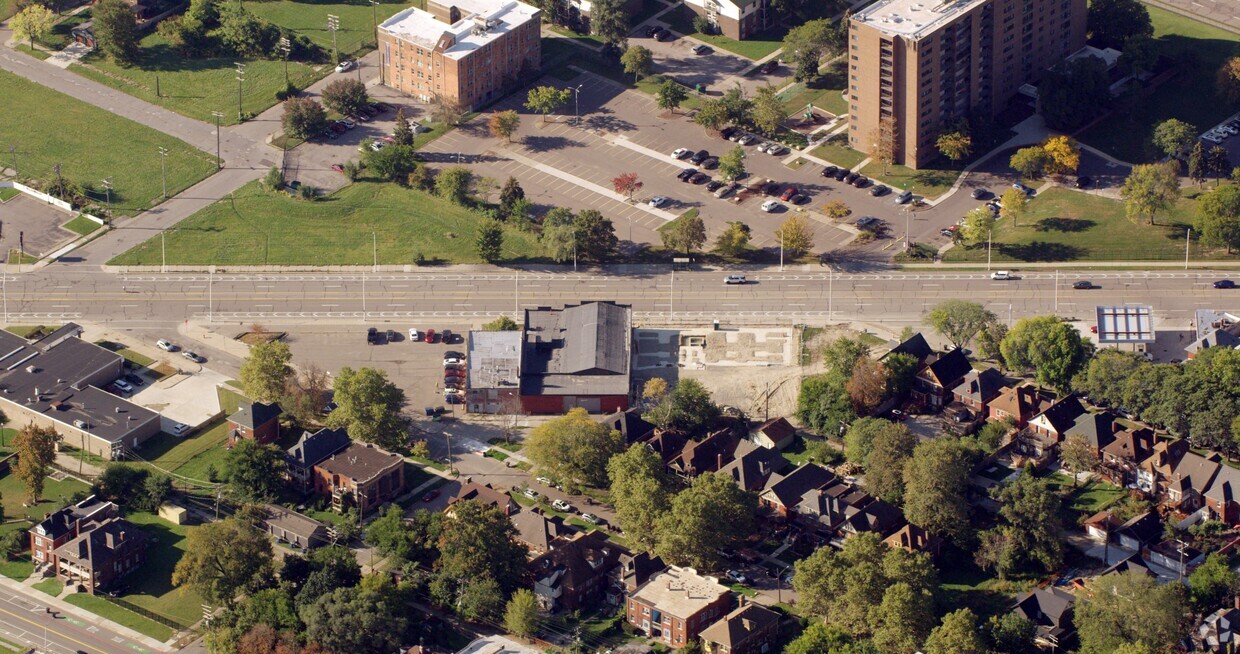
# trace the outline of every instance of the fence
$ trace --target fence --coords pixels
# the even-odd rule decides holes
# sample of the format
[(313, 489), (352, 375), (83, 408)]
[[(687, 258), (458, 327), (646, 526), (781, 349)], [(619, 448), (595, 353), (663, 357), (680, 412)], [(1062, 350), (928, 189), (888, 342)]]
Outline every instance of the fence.
[(113, 597), (106, 595), (101, 595), (108, 601), (122, 608), (163, 625), (178, 631), (191, 629), (192, 625), (182, 623), (181, 621), (159, 614), (127, 601), (120, 597)]
[(4, 181), (0, 183), (0, 188), (13, 188), (24, 194), (28, 195), (69, 212), (73, 211), (72, 205), (68, 202), (59, 199), (15, 181)]

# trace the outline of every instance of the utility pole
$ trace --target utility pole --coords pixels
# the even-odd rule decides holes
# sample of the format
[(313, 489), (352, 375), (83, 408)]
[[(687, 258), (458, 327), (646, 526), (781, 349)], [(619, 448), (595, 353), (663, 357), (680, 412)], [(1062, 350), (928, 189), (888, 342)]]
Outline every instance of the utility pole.
[(1189, 252), (1191, 232), (1191, 227), (1186, 229), (1185, 261), (1185, 270), (1189, 269)]
[(579, 85), (571, 89), (574, 93), (575, 108), (574, 125), (579, 125), (579, 95), (580, 91), (584, 85)]
[(239, 62), (235, 62), (236, 72), (236, 78), (238, 82), (238, 118), (239, 122), (244, 121), (244, 116), (242, 103), (243, 85), (246, 64)]
[(988, 241), (987, 256), (988, 254), (987, 263), (987, 271), (991, 270), (992, 239), (992, 230), (988, 230)]
[(377, 233), (374, 231), (372, 231), (372, 241), (373, 263), (373, 271), (377, 273)]
[(287, 88), (290, 84), (288, 65), (288, 60), (291, 50), (291, 41), (285, 36), (281, 36), (279, 42), (278, 49), (282, 52), (284, 61), (284, 70)]
[(165, 230), (160, 230), (161, 244), (161, 273), (166, 273), (166, 253), (165, 234)]
[(780, 237), (780, 272), (784, 272), (784, 234), (782, 228), (779, 235)]
[(110, 193), (113, 187), (113, 177), (108, 177), (101, 182), (104, 187), (107, 200), (107, 214), (110, 223), (111, 216)]
[(211, 111), (212, 115), (215, 117), (217, 142), (217, 169), (222, 169), (221, 140), (221, 120), (223, 116), (223, 113), (219, 111)]
[(168, 197), (166, 175), (166, 155), (169, 151), (165, 148), (161, 146), (158, 149), (161, 156), (161, 170), (163, 189), (163, 199), (167, 199)]
[(337, 46), (337, 32), (339, 28), (339, 16), (329, 14), (327, 17), (327, 29), (332, 33), (333, 45), (333, 55), (334, 63), (338, 64), (340, 63)]

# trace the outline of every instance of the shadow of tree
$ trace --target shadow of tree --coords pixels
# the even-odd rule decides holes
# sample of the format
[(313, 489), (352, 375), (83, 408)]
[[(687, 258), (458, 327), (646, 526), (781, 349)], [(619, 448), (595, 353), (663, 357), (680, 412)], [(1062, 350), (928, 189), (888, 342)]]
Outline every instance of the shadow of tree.
[(523, 140), (524, 145), (532, 152), (544, 153), (564, 149), (570, 147), (585, 147), (582, 143), (560, 136), (527, 135)]
[(1033, 227), (1038, 231), (1051, 231), (1072, 233), (1085, 231), (1092, 228), (1096, 225), (1095, 221), (1087, 219), (1070, 218), (1062, 217), (1052, 217), (1039, 220)]
[(1002, 255), (1022, 262), (1043, 262), (1066, 261), (1077, 259), (1082, 257), (1087, 253), (1087, 249), (1065, 244), (1039, 241), (1029, 243), (1013, 244), (999, 244), (994, 247)]

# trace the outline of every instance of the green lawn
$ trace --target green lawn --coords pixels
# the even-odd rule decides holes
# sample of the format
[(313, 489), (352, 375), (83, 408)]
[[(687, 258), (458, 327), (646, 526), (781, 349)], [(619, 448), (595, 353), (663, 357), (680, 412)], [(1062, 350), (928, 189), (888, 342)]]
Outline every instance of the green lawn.
[(8, 187), (0, 188), (0, 204), (22, 193), (14, 188)]
[(49, 331), (53, 328), (46, 327), (41, 325), (19, 325), (6, 327), (5, 330), (23, 338), (29, 338), (31, 334), (41, 330), (45, 330)]
[(242, 406), (250, 404), (250, 400), (241, 392), (239, 382), (235, 391), (231, 388), (217, 387), (217, 394), (218, 400), (225, 416), (231, 415), (237, 412)]
[[(480, 263), (474, 247), (474, 234), (483, 217), (478, 213), (419, 191), (402, 188), (396, 185), (364, 182), (352, 184), (332, 195), (313, 202), (294, 199), (282, 193), (266, 192), (255, 182), (235, 192), (235, 205), (225, 199), (179, 223), (166, 239), (168, 262), (178, 264), (261, 265), (369, 265), (376, 242), (379, 264), (413, 263), (420, 253), (427, 261), (438, 263)], [(513, 229), (505, 230), (504, 259), (509, 261), (536, 258), (543, 254), (533, 235)], [(157, 237), (111, 260), (114, 265), (156, 265), (160, 260), (160, 241)]]
[(221, 420), (202, 431), (193, 432), (191, 436), (183, 438), (164, 433), (156, 435), (144, 443), (140, 453), (147, 461), (164, 470), (206, 483), (210, 483), (207, 468), (213, 465), (219, 474), (223, 473), (227, 451), (225, 444), (228, 428), (226, 421)]
[(43, 592), (55, 597), (59, 596), (64, 589), (64, 583), (56, 578), (52, 577), (36, 583), (32, 585), (32, 587)]
[(547, 24), (548, 29), (568, 39), (581, 42), (583, 45), (596, 49), (603, 46), (604, 44), (601, 38), (593, 34), (582, 34), (564, 26), (553, 24)]
[(877, 162), (871, 162), (861, 169), (861, 173), (875, 180), (903, 190), (913, 190), (914, 194), (929, 199), (936, 198), (949, 190), (959, 175), (960, 170), (950, 169), (925, 168), (914, 170), (901, 165), (889, 165), (887, 175), (882, 175), (882, 165)]
[(1214, 81), (1216, 72), (1224, 60), (1240, 51), (1240, 37), (1226, 31), (1156, 7), (1145, 5), (1153, 22), (1157, 47), (1160, 54), (1172, 57), (1190, 50), (1199, 62), (1178, 72), (1171, 80), (1156, 88), (1131, 119), (1121, 116), (1105, 119), (1079, 135), (1079, 140), (1102, 150), (1122, 160), (1135, 163), (1154, 161), (1163, 156), (1149, 142), (1154, 126), (1168, 118), (1177, 118), (1193, 124), (1202, 132), (1234, 113), (1235, 107), (1216, 95)]
[(1096, 480), (1078, 484), (1076, 488), (1072, 488), (1072, 478), (1064, 473), (1057, 473), (1046, 476), (1046, 480), (1054, 487), (1067, 494), (1063, 507), (1075, 518), (1089, 516), (1117, 502), (1127, 495), (1127, 491), (1123, 488), (1106, 482)]
[(846, 116), (848, 112), (847, 103), (841, 94), (845, 80), (841, 77), (834, 83), (827, 81), (824, 88), (823, 83), (817, 84), (817, 88), (811, 88), (799, 82), (780, 93), (779, 97), (783, 101), (786, 113), (790, 114), (803, 111), (807, 104), (812, 104), (817, 108), (823, 109), (837, 116)]
[(89, 491), (89, 485), (68, 477), (59, 481), (49, 478), (45, 482), (40, 501), (37, 505), (28, 507), (22, 504), (27, 501), (28, 494), (23, 484), (10, 472), (0, 476), (0, 502), (3, 506), (5, 519), (14, 519), (25, 518), (36, 522), (42, 520), (47, 513), (67, 505), (75, 493)]
[(36, 39), (36, 42), (55, 50), (60, 50), (72, 43), (72, 29), (91, 20), (91, 12), (89, 8), (75, 14), (62, 18), (53, 28), (50, 34), (45, 39)]
[[(0, 561), (0, 575), (19, 581), (27, 579), (34, 572), (34, 566), (30, 558), (29, 552), (25, 552), (17, 558), (13, 560), (6, 560)], [(12, 528), (24, 530), (28, 529), (31, 525), (23, 523), (12, 523)], [(7, 528), (11, 525), (5, 525)]]
[[(159, 147), (170, 150), (166, 159), (169, 192), (174, 195), (215, 171), (214, 158), (182, 142), (155, 130), (23, 79), (8, 72), (0, 71), (0, 97), (5, 98), (5, 112), (11, 119), (0, 121), (0, 143), (17, 147), (19, 172), (25, 177), (45, 180), (54, 177), (53, 166), (60, 163), (64, 177), (101, 191), (100, 180), (109, 177), (113, 179), (112, 203), (115, 213), (130, 215), (162, 201)], [(99, 192), (96, 199), (101, 206), (104, 201), (104, 194)], [(108, 147), (93, 147), (103, 143)]]
[(813, 149), (810, 154), (825, 160), (835, 165), (852, 169), (866, 159), (867, 155), (848, 146), (847, 130), (828, 139), (827, 141)]
[(176, 525), (149, 513), (131, 513), (125, 517), (156, 540), (148, 547), (146, 560), (141, 569), (125, 578), (130, 587), (123, 596), (124, 600), (151, 612), (187, 626), (201, 619), (201, 597), (187, 587), (174, 588), (171, 583), (172, 570), (184, 554), (187, 529), (194, 528), (183, 525)]
[[(379, 5), (372, 10), (372, 6), (366, 3), (320, 2), (296, 2), (284, 0), (245, 3), (245, 8), (256, 15), (308, 38), (323, 48), (331, 56), (333, 36), (327, 28), (328, 14), (339, 17), (339, 28), (336, 35), (337, 47), (342, 59), (365, 46), (374, 47), (374, 22), (382, 23), (396, 13), (412, 5), (402, 0), (379, 0)], [(425, 0), (413, 4), (425, 9)]]
[(102, 227), (101, 224), (83, 216), (78, 216), (61, 226), (68, 230), (83, 236), (90, 234)]
[(782, 47), (782, 41), (785, 30), (777, 28), (742, 41), (738, 41), (722, 35), (709, 35), (700, 33), (695, 30), (692, 23), (692, 13), (687, 7), (678, 11), (674, 10), (663, 15), (660, 20), (666, 23), (675, 31), (751, 60), (757, 61), (769, 55)]
[(84, 593), (73, 593), (64, 597), (65, 601), (107, 619), (132, 629), (162, 642), (168, 640), (174, 633), (172, 629), (155, 621), (123, 608), (98, 596), (91, 595)]
[[(1174, 260), (1184, 258), (1185, 225), (1191, 223), (1195, 208), (1193, 200), (1181, 200), (1171, 215), (1159, 217), (1156, 225), (1135, 224), (1128, 220), (1121, 202), (1062, 188), (1052, 188), (1038, 194), (1029, 204), (1028, 215), (1022, 218), (1019, 226), (1013, 227), (1009, 221), (999, 221), (994, 232), (993, 260), (1004, 262), (1040, 262), (1086, 260)], [(972, 247), (955, 247), (945, 252), (944, 261), (986, 261), (986, 247), (983, 243)], [(1225, 252), (1204, 251), (1194, 242), (1192, 252), (1194, 258), (1225, 259)]]
[[(231, 57), (208, 59), (184, 59), (155, 31), (142, 38), (140, 54), (135, 66), (123, 67), (108, 61), (97, 52), (87, 56), (82, 63), (72, 65), (70, 70), (87, 78), (201, 121), (214, 122), (212, 111), (223, 111), (222, 123), (226, 125), (237, 123), (238, 85), (234, 63), (239, 61), (246, 64), (245, 79), (242, 89), (242, 105), (245, 112), (256, 115), (276, 103), (275, 93), (285, 87), (285, 62), (274, 60), (248, 60)], [(291, 83), (304, 89), (332, 68), (325, 63), (313, 67), (292, 61), (288, 66)], [(151, 177), (153, 184), (159, 184), (157, 151), (152, 146), (152, 160), (156, 168)], [(264, 3), (248, 3), (247, 8), (258, 9)], [(117, 139), (104, 139), (95, 142), (115, 143)], [(156, 95), (158, 78), (160, 96)]]
[(136, 366), (143, 368), (147, 367), (155, 363), (155, 360), (145, 355), (125, 347), (121, 344), (110, 341), (101, 340), (94, 343), (97, 345), (122, 356)]
[(49, 59), (53, 54), (49, 52), (41, 49), (33, 49), (26, 43), (18, 43), (13, 47), (18, 51), (41, 60)]

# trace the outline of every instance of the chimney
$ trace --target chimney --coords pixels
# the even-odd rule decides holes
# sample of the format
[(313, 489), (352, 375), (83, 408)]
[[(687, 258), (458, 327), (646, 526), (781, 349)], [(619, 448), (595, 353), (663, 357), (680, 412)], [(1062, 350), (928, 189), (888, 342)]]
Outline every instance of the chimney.
[(723, 457), (722, 453), (717, 453), (716, 458), (716, 471), (723, 469)]

